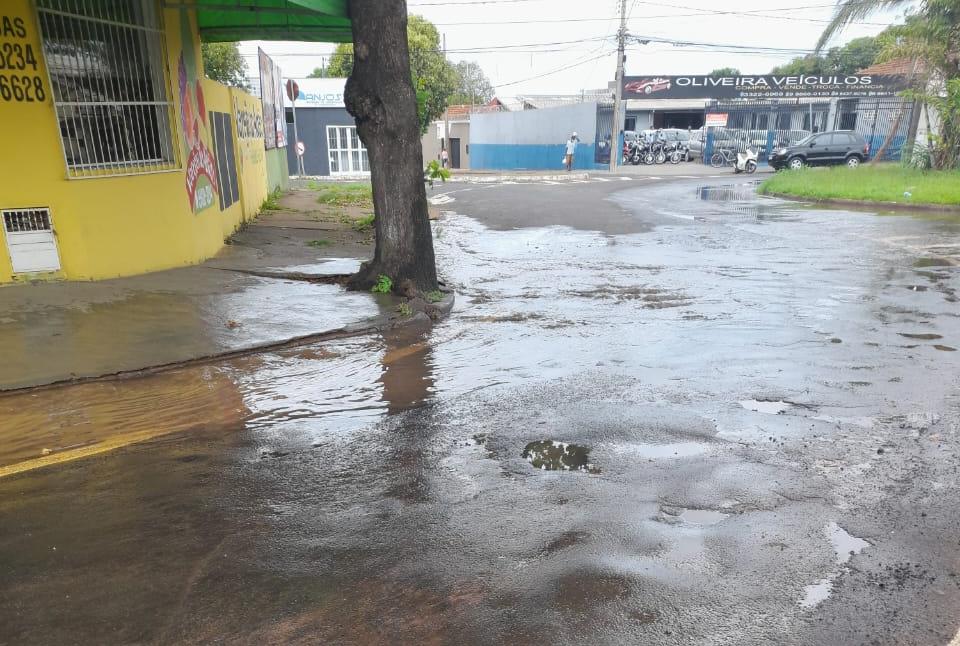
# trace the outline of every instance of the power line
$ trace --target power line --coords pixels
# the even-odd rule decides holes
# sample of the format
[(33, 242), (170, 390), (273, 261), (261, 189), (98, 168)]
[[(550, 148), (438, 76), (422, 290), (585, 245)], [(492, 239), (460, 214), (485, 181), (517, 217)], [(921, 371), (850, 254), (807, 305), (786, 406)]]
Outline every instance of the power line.
[(541, 78), (583, 65), (599, 58), (606, 57), (609, 53), (605, 52), (595, 56), (551, 70), (534, 76), (505, 83), (499, 83), (493, 84), (498, 91), (502, 88)]

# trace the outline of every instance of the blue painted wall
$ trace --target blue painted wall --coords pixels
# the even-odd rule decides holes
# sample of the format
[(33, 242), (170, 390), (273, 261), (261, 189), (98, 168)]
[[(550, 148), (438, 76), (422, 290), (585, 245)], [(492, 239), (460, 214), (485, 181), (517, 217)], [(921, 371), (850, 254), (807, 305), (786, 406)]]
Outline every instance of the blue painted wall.
[(604, 167), (595, 164), (595, 139), (597, 115), (597, 103), (590, 102), (573, 105), (541, 109), (471, 115), (470, 138), (470, 161), (472, 169), (509, 170), (562, 170), (566, 142), (572, 132), (577, 132), (580, 142), (574, 160), (574, 167), (583, 170), (591, 170)]
[[(564, 170), (563, 158), (565, 154), (565, 144), (471, 144), (471, 167), (475, 169), (526, 170)], [(581, 143), (578, 147), (574, 160), (574, 168), (584, 170), (592, 170), (598, 167), (594, 162), (595, 154), (594, 145)]]

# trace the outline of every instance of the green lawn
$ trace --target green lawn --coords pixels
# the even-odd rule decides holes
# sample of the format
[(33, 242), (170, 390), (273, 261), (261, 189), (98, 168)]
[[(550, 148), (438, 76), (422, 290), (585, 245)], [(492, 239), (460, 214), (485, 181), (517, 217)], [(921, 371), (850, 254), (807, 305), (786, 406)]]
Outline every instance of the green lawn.
[(892, 163), (878, 166), (865, 165), (855, 169), (845, 167), (815, 168), (779, 172), (762, 183), (759, 189), (760, 194), (784, 194), (813, 199), (844, 199), (874, 202), (893, 202), (907, 204), (960, 205), (960, 171), (921, 171), (903, 168)]
[(309, 187), (318, 192), (318, 203), (339, 207), (356, 206), (366, 208), (373, 208), (372, 191), (370, 183), (332, 183), (310, 182)]

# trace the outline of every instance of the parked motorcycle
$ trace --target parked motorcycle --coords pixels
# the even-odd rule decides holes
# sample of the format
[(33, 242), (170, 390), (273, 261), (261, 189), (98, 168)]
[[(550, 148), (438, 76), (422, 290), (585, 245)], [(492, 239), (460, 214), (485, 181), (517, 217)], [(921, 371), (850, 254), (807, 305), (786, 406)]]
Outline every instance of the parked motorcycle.
[(751, 174), (755, 172), (757, 168), (758, 153), (757, 149), (752, 146), (748, 146), (745, 151), (739, 152), (738, 151), (734, 165), (734, 173), (738, 174), (744, 172)]
[(680, 141), (676, 141), (673, 145), (669, 153), (668, 157), (671, 164), (678, 164), (682, 161), (687, 161), (689, 158), (689, 147)]

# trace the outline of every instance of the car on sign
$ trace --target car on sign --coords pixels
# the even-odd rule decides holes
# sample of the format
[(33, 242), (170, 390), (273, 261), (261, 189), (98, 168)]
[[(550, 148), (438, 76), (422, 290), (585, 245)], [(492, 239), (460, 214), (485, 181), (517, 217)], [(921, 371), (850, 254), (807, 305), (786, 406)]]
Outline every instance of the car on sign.
[(660, 78), (652, 78), (628, 83), (624, 86), (624, 90), (628, 93), (641, 94), (650, 94), (659, 91), (670, 89), (671, 83), (668, 79)]
[(770, 166), (777, 170), (787, 168), (795, 170), (808, 166), (839, 165), (844, 164), (854, 169), (869, 158), (869, 145), (860, 133), (852, 131), (831, 131), (811, 135), (794, 144), (778, 148), (771, 154), (769, 161)]

